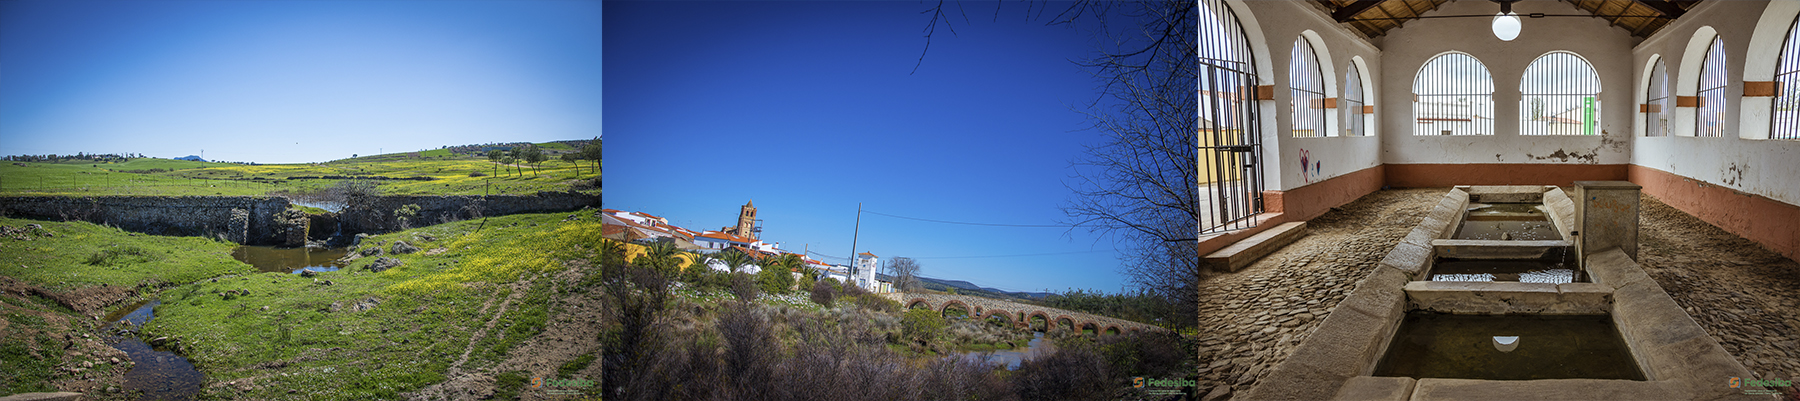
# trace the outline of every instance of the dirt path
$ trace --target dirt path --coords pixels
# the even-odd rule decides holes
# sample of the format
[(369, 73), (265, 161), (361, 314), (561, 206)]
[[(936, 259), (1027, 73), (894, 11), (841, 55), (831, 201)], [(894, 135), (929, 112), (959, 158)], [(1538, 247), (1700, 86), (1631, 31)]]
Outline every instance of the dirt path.
[[(600, 321), (603, 310), (598, 291), (561, 291), (579, 284), (590, 272), (585, 261), (569, 261), (564, 270), (551, 277), (513, 283), (511, 296), (502, 301), (486, 325), (472, 336), (462, 356), (449, 369), (444, 382), (429, 386), (406, 396), (415, 400), (456, 399), (480, 399), (491, 397), (495, 392), (495, 376), (502, 372), (525, 371), (526, 377), (555, 378), (561, 365), (587, 354), (597, 354), (599, 347), (599, 327), (592, 322)], [(464, 367), (478, 342), (489, 334), (513, 302), (524, 295), (536, 280), (553, 280), (550, 292), (563, 294), (553, 298), (549, 316), (542, 331), (510, 349), (499, 363), (491, 367), (469, 369)], [(566, 399), (540, 390), (528, 388), (519, 394), (522, 400)], [(598, 382), (598, 359), (571, 376)], [(482, 314), (487, 314), (485, 305)]]
[(1243, 394), (1258, 383), (1261, 376), (1287, 357), (1335, 307), (1424, 216), (1448, 188), (1377, 191), (1308, 222), (1310, 234), (1238, 272), (1220, 275), (1201, 282), (1200, 291), (1199, 393), (1227, 397)]

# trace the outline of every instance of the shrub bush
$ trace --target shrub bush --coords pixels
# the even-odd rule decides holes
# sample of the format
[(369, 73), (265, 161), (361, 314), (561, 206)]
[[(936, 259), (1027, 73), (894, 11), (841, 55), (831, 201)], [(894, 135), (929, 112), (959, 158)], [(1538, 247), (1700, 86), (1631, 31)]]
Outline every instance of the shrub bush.
[(902, 335), (910, 340), (924, 342), (937, 337), (946, 325), (944, 318), (937, 313), (928, 309), (913, 309), (907, 311), (902, 318)]
[(832, 278), (826, 278), (815, 282), (811, 289), (810, 299), (814, 302), (828, 308), (832, 306), (836, 296), (834, 288), (836, 285), (836, 280)]
[(747, 273), (740, 272), (730, 274), (730, 289), (735, 296), (741, 301), (747, 302), (755, 300), (760, 294), (760, 289), (755, 279)]
[(790, 270), (783, 268), (771, 266), (772, 267), (764, 267), (757, 275), (757, 280), (761, 287), (763, 293), (774, 294), (780, 294), (790, 292), (795, 283)]

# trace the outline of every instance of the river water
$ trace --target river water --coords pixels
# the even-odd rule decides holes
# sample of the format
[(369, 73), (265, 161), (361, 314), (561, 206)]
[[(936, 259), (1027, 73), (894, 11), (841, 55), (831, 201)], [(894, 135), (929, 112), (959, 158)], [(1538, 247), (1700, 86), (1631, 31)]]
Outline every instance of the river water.
[(134, 365), (124, 374), (124, 388), (128, 391), (143, 391), (141, 400), (188, 400), (201, 391), (205, 379), (188, 359), (161, 347), (153, 347), (137, 337), (137, 332), (148, 322), (154, 318), (154, 309), (161, 301), (151, 300), (121, 308), (108, 317), (109, 323), (102, 328), (103, 337), (115, 348), (127, 353)]
[[(1017, 370), (1024, 360), (1034, 358), (1038, 356), (1049, 348), (1044, 339), (1042, 332), (1035, 332), (1033, 339), (1028, 342), (1025, 347), (1006, 350), (997, 350), (987, 357), (986, 362), (997, 364), (1004, 364), (1008, 370)], [(980, 358), (983, 352), (971, 351), (948, 356), (945, 358)]]
[(279, 248), (271, 246), (252, 246), (244, 245), (233, 250), (233, 257), (240, 261), (253, 265), (261, 272), (276, 272), (299, 273), (303, 269), (317, 272), (336, 271), (343, 267), (343, 263), (336, 261), (347, 253), (345, 248), (314, 248), (310, 247), (288, 248)]

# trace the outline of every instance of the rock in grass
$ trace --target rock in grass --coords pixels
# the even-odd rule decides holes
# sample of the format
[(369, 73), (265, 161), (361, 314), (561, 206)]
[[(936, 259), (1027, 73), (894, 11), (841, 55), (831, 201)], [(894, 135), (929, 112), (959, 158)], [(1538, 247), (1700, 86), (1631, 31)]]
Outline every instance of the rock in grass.
[(299, 273), (301, 277), (311, 278), (317, 276), (319, 273), (308, 269), (302, 269), (300, 273)]
[(381, 272), (401, 265), (404, 263), (394, 258), (381, 257), (367, 267), (372, 272)]
[(361, 250), (360, 253), (363, 256), (377, 256), (381, 255), (383, 251), (380, 247), (376, 246), (372, 246)]
[(391, 251), (392, 254), (406, 254), (418, 252), (420, 249), (403, 241), (396, 241), (392, 244)]

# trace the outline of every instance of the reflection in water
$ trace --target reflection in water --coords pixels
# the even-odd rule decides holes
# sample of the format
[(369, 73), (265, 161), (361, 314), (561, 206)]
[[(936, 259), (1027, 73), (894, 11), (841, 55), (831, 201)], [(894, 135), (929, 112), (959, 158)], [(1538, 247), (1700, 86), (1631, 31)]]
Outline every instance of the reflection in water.
[(1376, 367), (1375, 376), (1426, 378), (1450, 378), (1496, 380), (1568, 379), (1572, 378), (1646, 380), (1608, 315), (1560, 315), (1480, 316), (1414, 312), (1406, 315), (1385, 355)]
[(336, 202), (324, 201), (308, 201), (304, 200), (290, 199), (290, 203), (298, 205), (322, 209), (332, 212), (340, 212), (345, 206), (344, 204)]
[(199, 393), (205, 379), (186, 358), (158, 347), (153, 347), (132, 335), (154, 317), (154, 308), (160, 301), (146, 301), (123, 308), (108, 316), (109, 322), (102, 330), (113, 347), (126, 353), (134, 364), (124, 375), (124, 386), (127, 391), (143, 391), (142, 400), (187, 400)]
[(299, 273), (301, 269), (311, 270), (316, 272), (333, 271), (340, 269), (344, 265), (336, 260), (347, 254), (344, 248), (278, 248), (271, 246), (240, 246), (233, 251), (233, 257), (240, 261), (251, 264), (262, 272), (280, 272)]
[[(994, 351), (987, 357), (986, 362), (994, 364), (1005, 364), (1008, 370), (1017, 370), (1024, 360), (1034, 358), (1050, 347), (1044, 346), (1043, 332), (1035, 332), (1033, 339), (1028, 342), (1025, 347), (1008, 350), (1002, 350)], [(946, 358), (955, 358), (959, 357), (968, 358), (972, 357), (979, 358), (982, 352), (966, 352), (960, 354), (948, 356)]]

